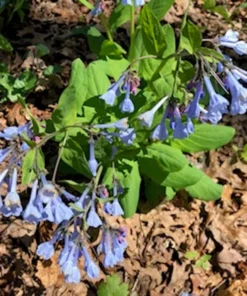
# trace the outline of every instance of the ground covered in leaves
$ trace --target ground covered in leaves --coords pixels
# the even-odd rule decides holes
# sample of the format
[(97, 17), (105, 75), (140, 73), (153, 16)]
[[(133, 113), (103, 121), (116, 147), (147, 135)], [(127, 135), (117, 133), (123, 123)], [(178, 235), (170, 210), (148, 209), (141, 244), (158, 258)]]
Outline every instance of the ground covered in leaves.
[[(186, 291), (195, 296), (206, 295), (238, 296), (247, 295), (247, 264), (246, 260), (247, 242), (247, 166), (240, 158), (239, 152), (247, 141), (247, 115), (233, 117), (225, 117), (222, 124), (231, 125), (236, 129), (236, 134), (232, 142), (225, 147), (209, 153), (200, 153), (188, 156), (193, 164), (202, 169), (217, 182), (224, 185), (222, 200), (215, 203), (190, 200), (184, 191), (180, 191), (175, 199), (171, 202), (162, 203), (150, 211), (150, 205), (143, 202), (140, 206), (139, 213), (128, 219), (112, 220), (114, 224), (128, 227), (128, 246), (125, 262), (111, 270), (102, 269), (99, 281), (115, 271), (129, 286), (130, 295), (149, 296), (165, 295), (174, 296)], [(7, 64), (11, 73), (16, 75), (25, 69), (32, 69), (39, 76), (39, 83), (34, 93), (28, 95), (29, 106), (34, 115), (42, 119), (48, 118), (56, 105), (60, 94), (68, 83), (71, 61), (79, 57), (86, 63), (94, 59), (88, 47), (80, 25), (81, 19), (85, 23), (98, 22), (91, 19), (86, 9), (71, 0), (45, 1), (33, 0), (29, 17), (22, 24), (14, 22), (7, 35), (15, 50), (11, 55), (0, 53), (0, 58)], [(95, 295), (99, 282), (89, 282), (84, 274), (84, 281), (78, 285), (66, 284), (57, 264), (57, 254), (49, 261), (43, 261), (35, 255), (37, 245), (42, 241), (49, 239), (53, 232), (52, 225), (45, 223), (38, 226), (39, 232), (34, 225), (28, 224), (19, 219), (5, 219), (1, 216), (0, 225), (0, 295)], [(196, 23), (205, 28), (205, 34), (211, 37), (224, 32), (230, 26), (235, 26), (246, 39), (246, 10), (237, 11), (229, 25), (222, 17), (202, 10), (201, 1), (196, 1), (188, 16)], [(10, 125), (25, 123), (29, 118), (25, 111), (17, 104), (4, 103), (0, 107), (0, 129)], [(177, 0), (175, 6), (164, 19), (177, 27), (185, 10), (187, 1)], [(35, 45), (44, 43), (51, 52), (42, 59), (35, 55)], [(129, 28), (126, 26), (119, 30), (117, 38), (123, 47), (128, 46), (127, 36)], [(46, 78), (43, 74), (43, 70), (51, 65), (60, 65), (60, 72)], [(241, 1), (216, 1), (226, 3), (232, 12), (237, 8)], [(105, 3), (110, 10), (115, 4), (110, 0)], [(247, 68), (247, 60), (241, 59), (241, 66)], [(26, 188), (20, 188), (20, 192), (25, 192)]]

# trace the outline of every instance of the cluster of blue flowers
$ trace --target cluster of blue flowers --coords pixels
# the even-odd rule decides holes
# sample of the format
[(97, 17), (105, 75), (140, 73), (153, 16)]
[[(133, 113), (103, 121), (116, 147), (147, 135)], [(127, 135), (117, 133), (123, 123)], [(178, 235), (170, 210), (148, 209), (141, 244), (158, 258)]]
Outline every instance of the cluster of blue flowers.
[[(197, 78), (190, 83), (190, 90), (194, 90), (194, 98), (181, 113), (177, 103), (167, 97), (162, 98), (154, 107), (138, 116), (142, 125), (148, 128), (152, 127), (155, 114), (165, 104), (164, 112), (160, 123), (154, 129), (151, 135), (151, 139), (162, 141), (169, 137), (169, 133), (167, 127), (167, 121), (169, 121), (169, 127), (173, 132), (173, 138), (182, 139), (187, 137), (194, 132), (194, 120), (216, 124), (222, 119), (222, 115), (230, 112), (231, 115), (242, 114), (246, 112), (247, 108), (247, 90), (240, 82), (247, 82), (247, 71), (233, 65), (229, 57), (225, 56), (225, 60), (218, 64), (218, 75), (214, 73), (217, 76), (215, 82), (220, 81), (223, 90), (229, 91), (231, 95), (230, 101), (216, 91), (213, 82), (210, 77), (212, 73), (207, 74), (203, 68), (202, 71), (203, 75)], [(131, 113), (135, 111), (133, 102), (129, 96), (136, 94), (139, 84), (139, 80), (127, 71), (121, 75), (119, 79), (109, 87), (106, 93), (100, 96), (108, 105), (113, 106), (117, 97), (121, 95), (122, 91), (126, 91), (125, 97), (119, 107), (122, 113)], [(133, 142), (136, 137), (135, 131), (126, 124), (127, 117), (113, 124), (104, 124), (94, 126), (100, 128), (110, 128), (114, 127), (123, 131), (116, 133), (105, 132), (103, 135), (110, 141), (113, 137), (119, 138), (127, 145), (133, 144)], [(218, 51), (220, 51), (219, 47), (222, 46), (233, 48), (239, 55), (247, 54), (247, 43), (238, 39), (239, 33), (229, 29), (225, 35), (214, 40), (215, 45)], [(200, 105), (200, 100), (205, 97), (205, 90), (209, 97), (209, 102), (207, 106)]]
[[(85, 263), (84, 267), (89, 278), (98, 278), (100, 270), (91, 257), (88, 247), (87, 237), (84, 232), (90, 227), (98, 228), (102, 228), (102, 238), (96, 252), (104, 254), (103, 265), (106, 267), (111, 267), (122, 261), (127, 244), (125, 239), (126, 235), (126, 229), (114, 229), (109, 226), (105, 220), (98, 215), (98, 200), (102, 201), (105, 214), (116, 216), (125, 214), (118, 200), (118, 196), (124, 191), (116, 179), (113, 180), (113, 197), (109, 199), (109, 191), (102, 185), (95, 187), (92, 182), (87, 185), (80, 198), (70, 193), (63, 188), (47, 180), (44, 172), (39, 172), (33, 183), (29, 201), (24, 208), (17, 190), (18, 168), (21, 163), (21, 159), (31, 149), (23, 139), (29, 138), (35, 141), (30, 123), (17, 127), (12, 127), (6, 128), (0, 133), (0, 137), (8, 141), (8, 147), (0, 150), (0, 164), (4, 161), (8, 163), (7, 168), (0, 173), (0, 185), (7, 184), (8, 188), (8, 192), (5, 198), (0, 197), (0, 214), (6, 217), (15, 216), (17, 217), (22, 216), (25, 221), (36, 224), (42, 221), (48, 221), (59, 225), (52, 239), (39, 245), (36, 253), (46, 259), (50, 259), (53, 255), (55, 251), (55, 243), (64, 240), (64, 247), (60, 254), (58, 262), (67, 282), (79, 283), (81, 278), (78, 262), (79, 258), (83, 255)], [(90, 154), (89, 167), (94, 177), (96, 175), (98, 164), (94, 156), (94, 141), (90, 139)], [(71, 228), (74, 224), (74, 229), (71, 233)]]

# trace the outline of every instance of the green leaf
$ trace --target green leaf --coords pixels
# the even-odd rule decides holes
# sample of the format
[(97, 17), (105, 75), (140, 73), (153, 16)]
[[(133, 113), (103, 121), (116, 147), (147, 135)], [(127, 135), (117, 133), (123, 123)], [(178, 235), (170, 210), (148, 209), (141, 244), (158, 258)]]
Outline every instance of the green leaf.
[(194, 260), (198, 258), (199, 257), (199, 253), (196, 251), (187, 251), (184, 255), (185, 258), (187, 259)]
[(198, 52), (200, 52), (204, 57), (211, 58), (210, 61), (208, 58), (208, 61), (213, 63), (214, 62), (220, 61), (224, 60), (224, 59), (223, 55), (217, 52), (216, 50), (204, 47), (200, 47), (198, 50)]
[(163, 181), (161, 185), (175, 188), (177, 190), (185, 188), (185, 187), (193, 185), (197, 183), (204, 177), (204, 173), (200, 170), (194, 167), (187, 165), (182, 170), (175, 172), (169, 173), (165, 180)]
[(99, 286), (97, 293), (97, 296), (129, 296), (128, 285), (124, 283), (121, 283), (120, 278), (115, 274), (112, 275), (107, 277), (107, 278), (106, 282), (102, 282)]
[(88, 167), (88, 164), (84, 151), (77, 141), (76, 141), (71, 138), (69, 138), (66, 143), (65, 147), (63, 149), (62, 157), (61, 157), (64, 162), (71, 167), (76, 171), (81, 174), (89, 178), (93, 177), (92, 176), (90, 171)]
[(52, 118), (54, 125), (57, 130), (62, 128), (66, 126), (74, 124), (76, 121), (77, 113), (81, 112), (82, 105), (86, 97), (86, 93), (85, 88), (87, 84), (87, 79), (85, 67), (83, 63), (80, 59), (76, 59), (72, 64), (72, 69), (70, 81), (69, 86), (65, 89), (60, 97), (59, 102), (57, 108), (53, 111)]
[(204, 0), (204, 8), (207, 9), (211, 9), (216, 6), (216, 0)]
[(98, 65), (101, 63), (102, 66), (101, 66), (107, 76), (113, 77), (115, 81), (119, 78), (128, 67), (129, 65), (129, 61), (123, 58), (121, 59), (111, 59), (108, 57), (106, 57), (106, 60), (101, 60), (97, 61)]
[(90, 9), (93, 9), (94, 7), (89, 1), (85, 0), (78, 0), (79, 2), (85, 6)]
[(4, 50), (5, 51), (10, 52), (14, 49), (13, 48), (6, 38), (1, 34), (0, 35), (0, 50)]
[(197, 50), (200, 48), (202, 41), (202, 35), (200, 29), (196, 25), (189, 21), (188, 21), (183, 28), (181, 33), (180, 44), (180, 49), (184, 49), (186, 50), (191, 54), (192, 54)]
[(109, 21), (109, 27), (111, 31), (116, 31), (116, 29), (130, 20), (131, 10), (131, 6), (129, 5), (122, 5), (120, 4), (114, 9), (110, 16)]
[(166, 43), (166, 39), (163, 28), (162, 27), (158, 20), (152, 12), (150, 8), (148, 6), (144, 6), (144, 7), (141, 12), (140, 17), (140, 23), (142, 27), (143, 42), (148, 53), (151, 54), (161, 57), (167, 45)]
[(230, 142), (235, 134), (235, 129), (226, 126), (206, 124), (195, 124), (195, 132), (187, 138), (182, 140), (174, 139), (171, 143), (172, 146), (182, 150), (184, 152), (190, 152), (188, 153), (194, 152), (207, 151), (218, 148)]
[(36, 44), (36, 49), (37, 55), (38, 57), (42, 57), (49, 54), (50, 52), (49, 48), (44, 44), (38, 44), (37, 46)]
[(110, 57), (121, 58), (123, 53), (124, 55), (126, 52), (120, 45), (115, 42), (108, 40), (104, 40), (101, 47), (100, 56), (108, 56)]
[(155, 182), (161, 184), (166, 178), (170, 172), (174, 172), (182, 170), (188, 163), (188, 161), (181, 151), (177, 149), (164, 144), (158, 143), (154, 143), (142, 150), (140, 154), (137, 156), (140, 167), (141, 172)]
[(202, 269), (208, 270), (209, 268), (209, 262), (208, 262), (211, 258), (212, 256), (208, 254), (206, 254), (204, 255), (198, 259), (195, 263), (195, 267), (200, 268), (204, 268)]
[(196, 198), (207, 201), (214, 200), (216, 200), (220, 198), (223, 190), (223, 187), (220, 185), (213, 182), (211, 178), (210, 178), (206, 175), (204, 175), (201, 179), (200, 181), (193, 185), (189, 186), (185, 188), (188, 193), (189, 193), (191, 197)]
[(101, 47), (103, 43), (105, 40), (104, 36), (101, 33), (96, 27), (90, 27), (88, 31), (87, 32), (87, 37), (89, 46), (91, 51), (97, 55), (99, 56), (100, 55)]
[(22, 164), (22, 184), (24, 185), (29, 184), (34, 180), (36, 176), (35, 171), (37, 169), (40, 171), (44, 169), (45, 167), (44, 156), (41, 149), (38, 149), (37, 148), (29, 150), (23, 159)]
[(230, 19), (230, 14), (226, 7), (224, 6), (218, 5), (220, 6), (217, 6), (209, 10), (220, 15), (226, 19), (226, 20)]
[(159, 20), (163, 18), (173, 4), (174, 4), (175, 0), (165, 0), (167, 1), (161, 0), (152, 0), (148, 3), (148, 7), (152, 10), (153, 13)]
[(141, 178), (140, 176), (138, 162), (125, 159), (123, 161), (127, 167), (123, 172), (124, 177), (122, 181), (123, 186), (124, 188), (128, 188), (127, 192), (123, 194), (123, 196), (120, 201), (123, 207), (125, 215), (126, 218), (130, 217), (136, 213), (136, 211), (138, 204), (140, 193), (140, 188)]
[(110, 84), (109, 80), (106, 75), (104, 66), (100, 62), (102, 61), (91, 62), (90, 64), (87, 68), (88, 88), (87, 94), (87, 98), (89, 98), (97, 96), (102, 94), (106, 91)]
[(76, 182), (72, 180), (62, 180), (59, 182), (64, 183), (68, 185), (72, 188), (80, 193), (82, 193), (86, 186), (85, 182), (79, 183)]

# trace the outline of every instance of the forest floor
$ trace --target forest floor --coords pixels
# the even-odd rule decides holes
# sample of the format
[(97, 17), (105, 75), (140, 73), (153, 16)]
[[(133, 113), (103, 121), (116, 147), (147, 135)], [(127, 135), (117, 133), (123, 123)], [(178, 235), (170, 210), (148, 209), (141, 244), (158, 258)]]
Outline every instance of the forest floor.
[[(188, 292), (195, 296), (240, 296), (247, 295), (247, 164), (241, 159), (239, 153), (247, 142), (247, 115), (233, 117), (225, 116), (222, 123), (233, 127), (237, 130), (233, 141), (224, 147), (213, 152), (188, 155), (193, 164), (202, 169), (216, 182), (225, 185), (221, 201), (206, 203), (198, 200), (193, 201), (181, 190), (172, 202), (166, 202), (149, 211), (150, 205), (142, 203), (137, 214), (128, 219), (118, 218), (112, 223), (128, 226), (128, 247), (125, 261), (114, 269), (102, 270), (100, 280), (115, 271), (129, 286), (130, 295), (149, 296), (165, 295), (170, 296), (177, 296), (182, 292)], [(30, 13), (23, 23), (14, 22), (5, 34), (15, 48), (11, 55), (0, 53), (0, 59), (7, 64), (11, 74), (21, 73), (25, 69), (32, 69), (39, 76), (39, 84), (35, 91), (28, 95), (27, 101), (33, 114), (42, 119), (48, 118), (55, 107), (61, 93), (68, 83), (71, 62), (78, 57), (85, 63), (92, 61), (94, 57), (90, 52), (85, 37), (79, 33), (75, 34), (75, 29), (87, 22), (96, 24), (97, 20), (90, 19), (87, 9), (70, 0), (49, 1), (45, 0), (33, 0)], [(45, 223), (37, 227), (15, 218), (5, 219), (1, 217), (0, 224), (0, 295), (26, 296), (37, 295), (79, 295), (95, 295), (99, 281), (91, 282), (86, 279), (78, 285), (66, 284), (56, 262), (57, 256), (48, 261), (42, 260), (35, 255), (37, 244), (47, 238), (53, 232), (52, 225)], [(247, 39), (247, 11), (244, 9), (236, 10), (243, 1), (216, 1), (227, 5), (231, 12), (235, 11), (230, 23), (218, 15), (207, 12), (202, 7), (202, 1), (195, 1), (189, 12), (189, 19), (205, 28), (205, 35), (212, 37), (225, 32), (230, 26), (240, 31), (241, 37)], [(15, 124), (20, 125), (28, 121), (28, 116), (19, 104), (4, 103), (0, 107), (0, 129)], [(175, 6), (166, 16), (165, 20), (178, 28), (186, 7), (186, 0), (177, 0)], [(62, 70), (51, 79), (43, 76), (43, 70), (50, 65), (59, 65)], [(51, 52), (42, 58), (34, 57), (35, 45), (41, 43), (45, 44)], [(122, 47), (127, 47), (128, 26), (123, 26), (116, 35)], [(233, 60), (247, 70), (247, 57), (240, 59), (231, 53)], [(198, 262), (199, 258), (210, 253), (210, 258), (204, 262)], [(110, 0), (105, 2), (110, 11), (115, 4)]]

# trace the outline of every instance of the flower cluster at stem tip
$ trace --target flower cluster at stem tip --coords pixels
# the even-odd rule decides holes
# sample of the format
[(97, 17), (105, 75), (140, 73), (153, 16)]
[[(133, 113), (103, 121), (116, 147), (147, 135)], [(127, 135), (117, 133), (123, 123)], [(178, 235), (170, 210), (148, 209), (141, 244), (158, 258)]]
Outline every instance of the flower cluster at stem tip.
[[(49, 241), (41, 243), (37, 249), (37, 254), (47, 260), (51, 258), (55, 251), (55, 243), (64, 241), (64, 245), (59, 257), (58, 262), (67, 282), (74, 283), (80, 283), (81, 275), (78, 265), (78, 261), (80, 257), (84, 256), (84, 268), (89, 278), (97, 278), (100, 272), (99, 268), (92, 258), (91, 252), (89, 250), (88, 238), (86, 232), (89, 227), (98, 228), (100, 227), (102, 234), (100, 243), (97, 248), (98, 254), (102, 253), (104, 255), (103, 264), (106, 267), (112, 267), (122, 261), (124, 257), (124, 253), (127, 246), (126, 237), (127, 229), (114, 228), (108, 224), (106, 217), (108, 215), (116, 216), (125, 214), (124, 213), (117, 196), (124, 191), (117, 179), (113, 178), (113, 197), (109, 197), (109, 193), (106, 187), (99, 185), (95, 186), (92, 182), (88, 184), (83, 192), (79, 197), (70, 193), (63, 188), (50, 181), (48, 181), (44, 172), (37, 172), (37, 177), (33, 182), (30, 197), (27, 204), (24, 208), (17, 190), (18, 171), (21, 164), (21, 157), (31, 149), (23, 139), (28, 135), (30, 139), (35, 140), (32, 130), (32, 125), (29, 123), (19, 127), (9, 127), (0, 132), (0, 137), (6, 140), (8, 144), (7, 148), (0, 149), (0, 162), (8, 161), (8, 166), (0, 174), (0, 185), (7, 184), (7, 195), (4, 197), (0, 196), (0, 214), (6, 217), (15, 216), (17, 217), (22, 216), (24, 220), (30, 223), (36, 224), (42, 221), (47, 221), (52, 222), (58, 225), (54, 235)], [(89, 167), (95, 177), (98, 164), (94, 157), (94, 152), (93, 141), (90, 141), (90, 154)], [(100, 200), (103, 205), (100, 218), (98, 213), (100, 205)]]
[[(160, 123), (155, 126), (151, 134), (151, 139), (162, 141), (169, 138), (169, 131), (168, 126), (173, 132), (173, 138), (184, 139), (194, 132), (194, 126), (193, 121), (198, 120), (202, 122), (209, 122), (213, 124), (217, 124), (222, 119), (222, 115), (230, 112), (231, 115), (244, 114), (247, 109), (247, 90), (241, 82), (247, 82), (247, 71), (244, 70), (234, 65), (228, 56), (222, 55), (225, 59), (217, 64), (218, 73), (212, 73), (217, 76), (214, 82), (211, 78), (211, 72), (207, 73), (205, 69), (201, 69), (203, 74), (198, 75), (188, 84), (188, 90), (194, 90), (194, 98), (186, 107), (180, 108), (177, 102), (168, 96), (163, 98), (151, 109), (141, 114), (137, 117), (141, 122), (142, 125), (148, 128), (152, 127), (156, 112), (165, 104), (165, 108)], [(119, 107), (122, 113), (133, 113), (135, 109), (132, 96), (136, 94), (139, 83), (138, 77), (133, 78), (133, 74), (129, 71), (122, 73), (119, 79), (110, 86), (106, 93), (100, 96), (100, 99), (104, 100), (107, 105), (114, 106), (117, 97), (121, 95), (124, 90), (125, 96)], [(247, 54), (247, 43), (243, 41), (238, 41), (239, 33), (229, 29), (225, 35), (214, 40), (215, 46), (220, 53), (220, 46), (233, 48), (239, 55)], [(221, 94), (217, 93), (214, 83), (220, 80), (220, 85), (231, 94), (231, 102)], [(122, 140), (127, 144), (132, 144), (136, 136), (134, 130), (125, 125), (128, 142)], [(207, 92), (209, 99), (209, 103), (205, 106), (201, 106), (200, 102), (205, 96)], [(112, 135), (121, 138), (121, 132), (120, 133), (104, 134), (108, 140)], [(98, 125), (99, 128), (110, 127), (109, 125)], [(120, 129), (124, 129), (123, 125)]]

